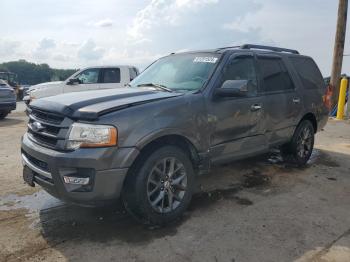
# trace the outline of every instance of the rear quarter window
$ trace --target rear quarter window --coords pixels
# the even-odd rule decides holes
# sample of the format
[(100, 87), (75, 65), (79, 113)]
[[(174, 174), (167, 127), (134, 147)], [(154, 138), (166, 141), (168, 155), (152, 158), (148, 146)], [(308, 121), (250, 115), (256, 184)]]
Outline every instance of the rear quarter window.
[(294, 89), (294, 85), (292, 80), (287, 69), (284, 64), (281, 58), (269, 57), (262, 56), (258, 58), (258, 63), (262, 77), (263, 81), (263, 85), (261, 89), (262, 92), (272, 92), (290, 90)]
[(325, 88), (325, 83), (321, 73), (316, 64), (312, 59), (303, 57), (291, 57), (290, 60), (291, 61), (301, 80), (304, 87), (304, 88), (309, 89)]

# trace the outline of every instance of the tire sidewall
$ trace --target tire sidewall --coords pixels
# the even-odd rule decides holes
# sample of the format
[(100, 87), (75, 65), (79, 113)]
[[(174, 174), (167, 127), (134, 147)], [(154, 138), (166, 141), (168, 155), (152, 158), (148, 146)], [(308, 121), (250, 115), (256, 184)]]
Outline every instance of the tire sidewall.
[(7, 118), (5, 117), (10, 113), (6, 111), (1, 111), (0, 114), (0, 120), (5, 119), (3, 118)]
[[(143, 162), (139, 164), (139, 169), (137, 167), (133, 176), (134, 181), (129, 181), (129, 183), (134, 184), (134, 197), (130, 202), (129, 199), (125, 199), (127, 202), (128, 210), (139, 220), (146, 224), (154, 224), (163, 225), (180, 218), (190, 203), (194, 186), (194, 173), (192, 164), (187, 154), (179, 148), (175, 146), (163, 146), (150, 153), (149, 156), (141, 160)], [(151, 170), (158, 161), (167, 157), (175, 157), (183, 164), (187, 175), (187, 189), (180, 205), (174, 210), (168, 213), (159, 213), (155, 211), (149, 202), (147, 192), (147, 183)]]
[[(315, 136), (314, 135), (315, 133), (314, 128), (311, 122), (307, 120), (303, 120), (298, 126), (293, 136), (292, 142), (291, 145), (292, 152), (298, 165), (305, 165), (309, 159), (312, 153), (314, 145), (314, 140)], [(312, 140), (311, 149), (310, 151), (305, 157), (301, 158), (298, 153), (298, 137), (300, 134), (305, 128), (309, 128), (312, 133)]]

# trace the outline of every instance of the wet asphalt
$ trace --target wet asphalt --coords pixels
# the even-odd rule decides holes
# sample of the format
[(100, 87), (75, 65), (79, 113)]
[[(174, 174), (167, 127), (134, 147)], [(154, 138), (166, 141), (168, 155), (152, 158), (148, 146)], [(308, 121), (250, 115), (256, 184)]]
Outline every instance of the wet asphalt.
[[(350, 124), (331, 122), (324, 132), (317, 136), (317, 148), (307, 166), (302, 169), (288, 166), (284, 163), (277, 151), (257, 157), (216, 167), (207, 175), (198, 180), (196, 193), (187, 212), (176, 222), (163, 228), (140, 225), (127, 214), (119, 201), (100, 208), (88, 208), (65, 204), (39, 188), (27, 192), (20, 178), (20, 163), (11, 163), (11, 156), (17, 152), (1, 149), (2, 156), (0, 179), (13, 183), (10, 190), (3, 184), (3, 193), (0, 197), (0, 261), (296, 261), (350, 261), (350, 211), (348, 207), (350, 196), (350, 131)], [(20, 136), (21, 132), (13, 133), (14, 128), (25, 130), (25, 116), (15, 115), (1, 126), (3, 143), (6, 131), (8, 136)], [(11, 169), (7, 168), (10, 164), (15, 166)]]

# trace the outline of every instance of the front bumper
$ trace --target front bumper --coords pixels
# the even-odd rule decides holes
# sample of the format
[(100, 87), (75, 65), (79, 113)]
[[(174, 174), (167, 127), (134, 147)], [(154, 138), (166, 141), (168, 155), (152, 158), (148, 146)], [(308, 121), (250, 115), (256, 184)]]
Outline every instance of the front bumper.
[[(85, 205), (98, 205), (105, 201), (118, 199), (120, 196), (124, 180), (129, 168), (137, 156), (139, 151), (135, 148), (101, 148), (81, 149), (71, 152), (61, 152), (46, 148), (36, 144), (28, 138), (26, 133), (22, 139), (22, 163), (34, 173), (34, 183), (39, 185), (52, 195), (67, 202)], [(89, 177), (90, 181), (88, 185), (84, 185), (68, 184), (64, 182), (64, 176), (83, 177)]]
[(11, 111), (16, 109), (16, 101), (12, 101), (10, 102), (0, 102), (0, 110), (3, 111)]

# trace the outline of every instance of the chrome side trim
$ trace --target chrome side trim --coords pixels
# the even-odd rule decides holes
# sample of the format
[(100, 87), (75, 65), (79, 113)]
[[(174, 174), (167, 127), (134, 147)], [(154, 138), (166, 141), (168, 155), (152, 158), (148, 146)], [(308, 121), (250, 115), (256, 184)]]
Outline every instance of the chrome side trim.
[(52, 177), (51, 173), (48, 172), (41, 169), (37, 167), (29, 161), (27, 157), (23, 154), (22, 153), (22, 157), (23, 165), (27, 166), (35, 172), (50, 179), (52, 179)]

